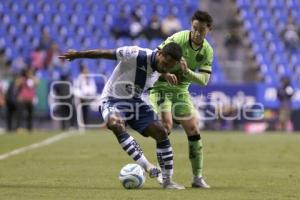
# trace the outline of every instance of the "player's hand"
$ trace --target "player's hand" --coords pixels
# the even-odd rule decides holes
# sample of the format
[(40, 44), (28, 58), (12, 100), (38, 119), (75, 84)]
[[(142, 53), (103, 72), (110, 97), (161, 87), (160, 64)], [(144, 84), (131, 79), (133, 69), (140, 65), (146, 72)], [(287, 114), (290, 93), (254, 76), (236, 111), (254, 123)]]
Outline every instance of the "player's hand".
[(60, 56), (59, 55), (59, 59), (71, 61), (77, 58), (78, 56), (78, 52), (72, 49), (69, 50), (65, 53)]
[(186, 61), (182, 56), (180, 63), (180, 67), (181, 71), (183, 74), (187, 73), (188, 70), (188, 66)]
[(177, 78), (175, 74), (168, 73), (164, 73), (166, 74), (163, 74), (163, 78), (171, 85), (177, 85), (178, 83), (178, 82)]

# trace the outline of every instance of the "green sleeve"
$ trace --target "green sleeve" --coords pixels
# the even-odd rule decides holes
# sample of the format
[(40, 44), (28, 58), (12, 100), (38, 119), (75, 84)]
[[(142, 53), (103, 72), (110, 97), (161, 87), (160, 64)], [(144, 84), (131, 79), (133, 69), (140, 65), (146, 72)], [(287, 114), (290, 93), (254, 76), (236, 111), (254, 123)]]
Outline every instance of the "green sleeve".
[(199, 72), (201, 73), (193, 72), (192, 70), (188, 69), (187, 73), (183, 75), (186, 77), (192, 82), (199, 84), (202, 86), (206, 86), (207, 85), (210, 78), (210, 73), (203, 73)]
[(213, 50), (211, 46), (208, 46), (206, 49), (205, 54), (205, 58), (206, 58), (203, 65), (201, 66), (199, 70), (202, 71), (200, 70), (210, 71), (210, 72), (212, 71), (213, 55)]
[(189, 79), (192, 82), (205, 86), (207, 85), (210, 78), (210, 76), (212, 72), (213, 53), (213, 48), (212, 50), (211, 46), (206, 46), (205, 57), (206, 58), (203, 64), (198, 70), (199, 70), (199, 72), (195, 72), (189, 69), (185, 75), (185, 77)]

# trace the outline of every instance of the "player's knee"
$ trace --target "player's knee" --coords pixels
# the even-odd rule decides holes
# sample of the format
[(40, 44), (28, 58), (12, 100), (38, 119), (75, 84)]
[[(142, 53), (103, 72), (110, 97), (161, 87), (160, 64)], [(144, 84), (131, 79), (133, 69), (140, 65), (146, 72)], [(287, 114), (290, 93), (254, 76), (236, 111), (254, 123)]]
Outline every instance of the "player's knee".
[(168, 133), (167, 129), (160, 124), (157, 124), (155, 127), (154, 134), (153, 136), (156, 141), (162, 141), (167, 139), (168, 137)]
[(112, 130), (115, 134), (120, 134), (124, 132), (125, 130), (126, 132), (125, 127), (125, 125), (123, 121), (122, 120), (117, 118), (112, 118), (114, 119), (109, 120), (107, 124), (108, 129)]
[(116, 124), (109, 125), (108, 128), (109, 129), (115, 133), (116, 134), (120, 134), (125, 132), (126, 131), (125, 129), (125, 125), (121, 123), (114, 123)]
[(169, 121), (165, 121), (167, 122), (163, 122), (163, 126), (164, 126), (168, 134), (170, 134), (173, 126), (173, 123)]
[(191, 135), (200, 135), (200, 132), (198, 127), (196, 126), (193, 126), (189, 127), (187, 131), (188, 133), (186, 134)]
[(142, 134), (146, 136), (150, 136), (151, 137), (157, 141), (159, 142), (167, 139), (168, 137), (168, 133), (166, 129), (165, 128), (162, 123), (157, 121), (158, 122), (155, 122), (150, 125), (144, 130)]

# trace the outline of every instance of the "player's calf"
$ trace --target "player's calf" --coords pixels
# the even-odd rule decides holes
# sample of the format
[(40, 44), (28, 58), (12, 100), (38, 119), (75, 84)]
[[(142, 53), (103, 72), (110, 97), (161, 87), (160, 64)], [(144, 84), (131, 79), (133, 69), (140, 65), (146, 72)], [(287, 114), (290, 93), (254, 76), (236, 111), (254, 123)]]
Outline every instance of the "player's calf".
[(122, 148), (135, 162), (141, 166), (148, 172), (150, 177), (157, 177), (160, 171), (159, 170), (159, 169), (154, 170), (153, 168), (157, 168), (149, 162), (145, 156), (140, 146), (133, 137), (128, 134), (128, 133), (125, 132), (121, 134), (116, 134), (117, 139)]
[(173, 171), (173, 151), (169, 140), (167, 131), (166, 130), (162, 125), (160, 122), (155, 122), (146, 128), (144, 134), (153, 137), (156, 141), (156, 148), (157, 158), (161, 171), (163, 182), (163, 188), (172, 189), (183, 189), (185, 188), (177, 184), (172, 181)]

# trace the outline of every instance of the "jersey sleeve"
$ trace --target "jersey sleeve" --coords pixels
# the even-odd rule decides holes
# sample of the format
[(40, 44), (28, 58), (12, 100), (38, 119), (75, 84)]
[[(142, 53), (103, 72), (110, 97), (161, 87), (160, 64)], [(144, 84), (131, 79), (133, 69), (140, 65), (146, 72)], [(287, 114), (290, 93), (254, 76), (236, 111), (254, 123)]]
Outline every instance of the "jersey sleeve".
[(196, 83), (202, 86), (206, 86), (208, 84), (210, 77), (210, 73), (200, 73), (194, 72), (191, 70), (189, 68), (186, 74), (183, 75), (188, 78), (191, 82)]
[(129, 61), (133, 59), (136, 59), (138, 52), (139, 48), (136, 46), (125, 46), (123, 47), (117, 48), (116, 51), (116, 56), (118, 61), (122, 61), (125, 62)]
[(166, 39), (163, 43), (159, 45), (160, 50), (161, 49), (167, 44), (171, 42), (174, 42), (180, 45), (181, 47), (185, 40), (185, 35), (183, 31), (180, 32), (178, 32), (172, 35)]
[(213, 51), (212, 47), (208, 47), (205, 53), (206, 54), (205, 57), (206, 58), (203, 64), (199, 70), (199, 72), (203, 72), (212, 73), (212, 69), (213, 57)]
[(201, 85), (204, 86), (205, 86), (208, 84), (212, 71), (213, 54), (213, 50), (211, 46), (207, 46), (206, 49), (205, 54), (205, 58), (204, 62), (198, 70), (198, 72), (195, 72), (189, 69), (187, 73), (185, 75), (190, 81)]

